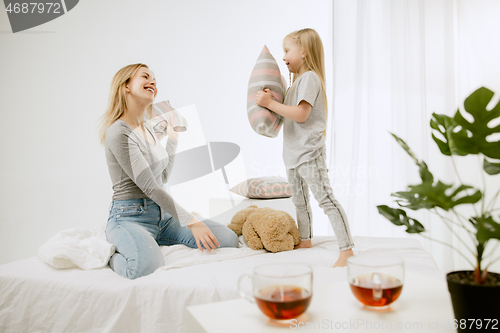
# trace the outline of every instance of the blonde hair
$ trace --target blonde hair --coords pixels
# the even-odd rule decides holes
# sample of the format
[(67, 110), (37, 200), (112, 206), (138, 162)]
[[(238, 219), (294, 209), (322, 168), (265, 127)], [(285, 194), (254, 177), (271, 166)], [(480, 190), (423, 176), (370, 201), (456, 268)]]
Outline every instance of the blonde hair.
[[(328, 120), (328, 110), (326, 92), (325, 66), (323, 45), (319, 34), (314, 29), (307, 28), (295, 31), (287, 35), (285, 39), (289, 37), (293, 39), (298, 46), (305, 52), (304, 64), (307, 71), (312, 71), (317, 74), (320, 80), (323, 92), (325, 104), (325, 115)], [(294, 73), (291, 83), (292, 87), (296, 80), (296, 76)], [(326, 137), (326, 129), (322, 134)]]
[[(116, 120), (122, 116), (127, 109), (126, 86), (141, 67), (149, 68), (146, 64), (138, 63), (126, 66), (120, 69), (114, 76), (111, 83), (107, 109), (100, 119), (99, 132), (100, 143), (104, 146), (105, 140), (105, 132)], [(146, 111), (147, 119), (151, 119), (153, 114), (153, 104), (147, 106)]]

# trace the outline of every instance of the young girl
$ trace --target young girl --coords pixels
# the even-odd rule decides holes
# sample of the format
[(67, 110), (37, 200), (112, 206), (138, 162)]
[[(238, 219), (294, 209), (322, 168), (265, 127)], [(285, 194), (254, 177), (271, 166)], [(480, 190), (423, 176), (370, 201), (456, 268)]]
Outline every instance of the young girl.
[[(150, 274), (165, 264), (159, 245), (183, 244), (189, 247), (210, 250), (219, 247), (238, 247), (238, 238), (233, 231), (219, 223), (208, 220), (201, 222), (183, 208), (179, 206), (163, 188), (162, 184), (166, 183), (173, 165), (178, 135), (168, 124), (166, 133), (160, 129), (157, 134), (145, 120), (145, 112), (152, 118), (152, 104), (158, 91), (153, 72), (145, 64), (133, 64), (120, 69), (115, 75), (112, 81), (108, 107), (102, 118), (100, 133), (101, 143), (105, 145), (105, 154), (114, 190), (106, 231), (107, 240), (116, 246), (116, 252), (110, 260), (110, 267), (120, 275), (132, 279)], [(161, 147), (159, 140), (167, 133), (168, 139), (165, 148)]]
[(312, 214), (309, 202), (309, 188), (329, 219), (339, 243), (340, 256), (333, 267), (345, 267), (347, 258), (353, 255), (352, 249), (354, 245), (350, 232), (347, 217), (342, 207), (334, 196), (327, 173), (325, 140), (326, 130), (327, 111), (325, 87), (325, 74), (323, 46), (320, 37), (314, 29), (303, 29), (291, 33), (283, 40), (284, 60), (289, 70), (293, 75), (292, 85), (287, 92), (284, 105), (271, 99), (271, 93), (269, 89), (257, 93), (255, 101), (259, 105), (267, 108), (285, 117), (284, 122), (284, 133), (283, 156), (292, 193), (292, 197), (296, 210), (298, 226), (301, 234), (301, 243), (296, 248), (312, 248), (311, 240), (312, 234)]

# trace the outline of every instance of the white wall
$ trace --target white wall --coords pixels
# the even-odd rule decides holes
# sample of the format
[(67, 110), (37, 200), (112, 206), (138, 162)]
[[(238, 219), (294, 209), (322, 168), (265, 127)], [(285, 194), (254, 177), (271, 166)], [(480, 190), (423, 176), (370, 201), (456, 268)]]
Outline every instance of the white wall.
[[(0, 187), (0, 264), (35, 255), (38, 247), (60, 230), (77, 227), (91, 228), (107, 220), (112, 191), (103, 149), (99, 144), (97, 134), (97, 121), (105, 109), (112, 76), (123, 66), (138, 62), (146, 63), (155, 73), (159, 89), (157, 101), (169, 99), (174, 107), (196, 104), (207, 141), (227, 141), (237, 143), (241, 148), (249, 176), (285, 174), (281, 157), (282, 137), (270, 139), (256, 135), (249, 126), (246, 116), (246, 90), (249, 74), (263, 45), (267, 45), (280, 64), (284, 77), (289, 75), (282, 63), (281, 41), (289, 32), (306, 27), (317, 29), (326, 47), (326, 59), (331, 59), (329, 26), (330, 4), (328, 0), (212, 1), (109, 0), (105, 1), (82, 1), (70, 12), (50, 22), (12, 35), (6, 12), (0, 10)], [(316, 230), (316, 234), (326, 232), (326, 227)]]

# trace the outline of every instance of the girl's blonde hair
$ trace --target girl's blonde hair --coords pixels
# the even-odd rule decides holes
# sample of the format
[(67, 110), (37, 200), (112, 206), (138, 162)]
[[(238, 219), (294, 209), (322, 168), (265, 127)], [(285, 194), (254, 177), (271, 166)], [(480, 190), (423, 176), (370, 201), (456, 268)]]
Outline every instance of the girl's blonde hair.
[[(100, 143), (104, 146), (105, 140), (105, 133), (108, 127), (112, 125), (116, 120), (122, 116), (127, 109), (126, 86), (141, 67), (149, 68), (146, 64), (138, 63), (126, 66), (120, 69), (114, 76), (111, 83), (107, 109), (100, 119), (99, 132)], [(151, 119), (153, 114), (153, 105), (151, 104), (146, 109), (146, 114), (149, 120)]]
[[(285, 38), (291, 37), (295, 42), (305, 53), (304, 63), (306, 70), (315, 72), (318, 76), (320, 80), (323, 92), (325, 104), (325, 111), (326, 119), (328, 119), (328, 110), (326, 92), (326, 87), (324, 53), (323, 45), (319, 34), (314, 29), (307, 28), (295, 31), (286, 36)], [(291, 83), (292, 87), (296, 79), (296, 75), (294, 73)], [(322, 134), (326, 137), (326, 129)]]

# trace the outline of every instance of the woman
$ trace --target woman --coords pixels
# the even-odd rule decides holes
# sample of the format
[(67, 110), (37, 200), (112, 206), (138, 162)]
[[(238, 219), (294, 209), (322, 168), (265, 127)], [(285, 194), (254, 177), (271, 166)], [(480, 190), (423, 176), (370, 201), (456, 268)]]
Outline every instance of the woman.
[[(116, 252), (110, 260), (110, 267), (120, 275), (132, 279), (149, 274), (164, 265), (164, 260), (158, 245), (167, 245), (182, 244), (194, 248), (210, 250), (219, 247), (238, 247), (238, 238), (233, 231), (219, 223), (208, 220), (202, 222), (176, 203), (161, 185), (167, 182), (173, 165), (178, 135), (167, 123), (166, 132), (160, 131), (155, 133), (149, 124), (145, 123), (145, 112), (152, 119), (153, 102), (158, 90), (153, 72), (145, 65), (140, 63), (123, 67), (115, 74), (111, 86), (108, 107), (103, 117), (100, 132), (101, 142), (105, 147), (105, 154), (114, 190), (106, 231), (107, 240), (116, 246)], [(162, 148), (159, 141), (166, 133), (168, 137), (166, 148)]]

